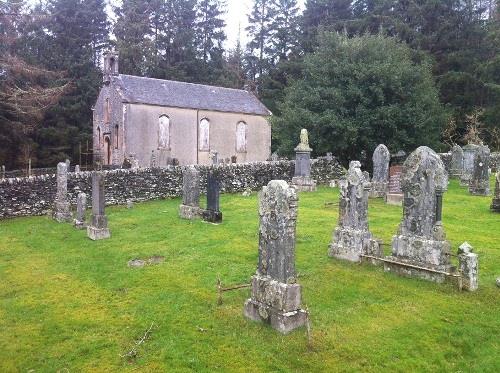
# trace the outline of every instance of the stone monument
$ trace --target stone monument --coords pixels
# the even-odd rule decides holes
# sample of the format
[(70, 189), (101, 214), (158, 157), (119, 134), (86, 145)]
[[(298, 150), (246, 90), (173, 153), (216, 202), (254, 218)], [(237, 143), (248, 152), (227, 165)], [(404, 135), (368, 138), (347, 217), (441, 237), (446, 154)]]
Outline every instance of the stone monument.
[(403, 192), (401, 188), (401, 175), (403, 168), (403, 163), (406, 158), (406, 153), (401, 150), (391, 157), (391, 165), (389, 171), (389, 179), (388, 188), (387, 192), (385, 196), (385, 200), (387, 204), (398, 205), (402, 205), (403, 196)]
[(461, 279), (461, 288), (470, 291), (474, 291), (478, 289), (478, 258), (477, 254), (473, 253), (473, 249), (471, 245), (465, 242), (459, 247), (458, 253), (459, 267), (459, 271)]
[(299, 191), (303, 191), (308, 192), (316, 190), (316, 181), (312, 179), (310, 175), (311, 171), (311, 165), (310, 154), (312, 150), (309, 146), (308, 133), (306, 129), (302, 129), (300, 135), (300, 142), (296, 148), (294, 149), (296, 153), (294, 178), (293, 176), (292, 181), (292, 185)]
[(442, 196), (447, 187), (448, 179), (444, 164), (438, 155), (430, 148), (421, 146), (412, 153), (404, 163), (402, 175), (402, 188), (404, 193), (403, 216), (397, 235), (393, 236), (392, 249), (392, 254), (385, 259), (384, 266), (385, 271), (393, 271), (399, 274), (419, 277), (425, 279), (442, 283), (446, 278), (445, 273), (449, 273), (453, 268), (450, 263), (450, 244), (445, 238), (445, 234), (442, 224)]
[(92, 213), (90, 223), (87, 227), (87, 234), (90, 239), (95, 240), (106, 239), (110, 237), (110, 232), (107, 226), (107, 217), (105, 214), (105, 206), (104, 183), (104, 175), (100, 172), (94, 171), (92, 174)]
[(54, 203), (54, 207), (53, 216), (56, 221), (61, 222), (67, 222), (72, 220), (70, 209), (70, 203), (68, 199), (67, 190), (67, 176), (68, 170), (66, 162), (60, 162), (57, 166), (57, 188), (56, 197)]
[(473, 171), (469, 180), (469, 192), (474, 195), (481, 195), (485, 196), (490, 194), (489, 181), (490, 150), (487, 146), (483, 145), (479, 145), (475, 154)]
[(360, 161), (351, 161), (346, 177), (339, 180), (340, 193), (339, 204), (339, 216), (338, 225), (333, 232), (332, 242), (329, 247), (329, 256), (356, 262), (362, 261), (362, 254), (378, 257), (382, 257), (382, 251), (381, 246), (377, 240), (373, 239), (368, 226), (368, 194), (370, 190), (370, 183), (368, 180), (368, 176), (361, 171)]
[(183, 198), (182, 203), (179, 208), (179, 216), (184, 219), (192, 219), (199, 218), (201, 214), (201, 210), (199, 206), (200, 186), (199, 188), (200, 182), (199, 171), (193, 166), (189, 166), (184, 169), (183, 174)]
[(385, 197), (387, 191), (389, 176), (389, 171), (390, 153), (386, 146), (380, 143), (375, 150), (372, 157), (373, 163), (373, 176), (372, 180), (371, 185), (370, 197), (374, 198)]
[(290, 186), (284, 180), (272, 180), (262, 190), (259, 197), (259, 215), (260, 219), (259, 234), (259, 259), (256, 273), (252, 278), (252, 289), (251, 298), (246, 301), (244, 307), (244, 315), (252, 320), (266, 322), (282, 333), (287, 333), (298, 327), (304, 325), (307, 320), (307, 313), (301, 307), (301, 286), (297, 283), (295, 267), (295, 245), (296, 223), (298, 207), (298, 199), (296, 189)]
[(220, 223), (222, 220), (222, 214), (219, 209), (219, 204), (220, 184), (217, 176), (214, 171), (209, 171), (207, 178), (207, 209), (202, 211), (202, 216), (203, 220), (213, 223)]
[(495, 176), (495, 190), (492, 202), (490, 208), (493, 212), (497, 212), (500, 213), (500, 171), (498, 171)]
[(80, 165), (75, 165), (75, 169), (74, 172), (76, 173), (80, 173)]
[(87, 198), (86, 194), (82, 192), (80, 192), (77, 196), (77, 202), (76, 217), (74, 221), (74, 226), (78, 229), (82, 229), (86, 228), (85, 215), (86, 210)]
[(460, 186), (468, 186), (474, 169), (474, 162), (477, 151), (479, 146), (475, 144), (469, 144), (463, 147), (463, 166), (462, 173), (460, 177)]
[(462, 174), (463, 169), (463, 165), (464, 159), (463, 161), (464, 154), (462, 149), (459, 145), (455, 144), (452, 148), (451, 152), (450, 171), (449, 173), (451, 177), (460, 177)]

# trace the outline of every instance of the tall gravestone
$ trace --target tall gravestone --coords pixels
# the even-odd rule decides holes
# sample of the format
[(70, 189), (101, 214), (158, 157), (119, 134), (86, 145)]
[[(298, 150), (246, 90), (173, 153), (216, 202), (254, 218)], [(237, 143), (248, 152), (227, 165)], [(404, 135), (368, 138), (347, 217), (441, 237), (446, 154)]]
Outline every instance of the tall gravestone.
[(370, 184), (367, 173), (363, 173), (360, 168), (360, 162), (356, 161), (351, 161), (346, 178), (339, 180), (340, 193), (339, 206), (339, 216), (338, 225), (334, 231), (332, 241), (329, 248), (329, 256), (356, 262), (361, 261), (363, 254), (378, 257), (382, 256), (381, 246), (378, 241), (373, 238), (368, 225), (368, 195), (370, 188)]
[(57, 186), (56, 197), (54, 203), (54, 207), (53, 216), (56, 221), (60, 222), (64, 222), (71, 221), (72, 218), (70, 210), (70, 203), (68, 199), (67, 190), (67, 177), (68, 171), (66, 162), (60, 162), (57, 166)]
[(183, 174), (183, 198), (182, 203), (179, 208), (179, 214), (181, 218), (186, 219), (194, 219), (200, 217), (201, 211), (199, 206), (200, 188), (200, 180), (199, 171), (193, 166), (189, 166), (184, 169)]
[(460, 186), (468, 186), (474, 169), (474, 163), (476, 154), (478, 150), (479, 146), (475, 144), (469, 144), (463, 147), (463, 166), (462, 173), (460, 177)]
[(74, 222), (74, 224), (75, 228), (79, 229), (83, 229), (86, 227), (85, 216), (87, 200), (87, 197), (85, 193), (81, 192), (77, 195), (77, 201), (76, 216)]
[(478, 288), (478, 256), (474, 253), (471, 245), (465, 242), (459, 246), (458, 253), (459, 271), (461, 278), (461, 288), (470, 291), (476, 291)]
[(401, 188), (401, 176), (403, 168), (403, 163), (406, 158), (406, 153), (401, 150), (391, 157), (391, 164), (389, 170), (389, 179), (388, 188), (387, 192), (385, 196), (385, 200), (387, 204), (400, 205), (402, 204), (403, 196), (403, 192)]
[(491, 206), (490, 207), (493, 212), (497, 212), (500, 213), (500, 171), (498, 171), (495, 176), (495, 190)]
[(438, 155), (430, 148), (421, 146), (412, 153), (404, 163), (402, 175), (402, 188), (404, 193), (403, 216), (398, 232), (393, 238), (392, 247), (392, 253), (383, 264), (386, 271), (393, 271), (399, 274), (418, 277), (438, 282), (442, 282), (446, 279), (446, 275), (432, 271), (439, 271), (449, 273), (452, 269), (450, 262), (450, 243), (446, 240), (444, 230), (442, 226), (442, 196), (447, 187), (448, 179), (444, 164)]
[(476, 152), (474, 160), (474, 165), (472, 173), (469, 182), (469, 192), (474, 195), (481, 195), (485, 196), (490, 194), (489, 181), (490, 150), (487, 146), (483, 145), (479, 145)]
[(292, 183), (298, 191), (316, 191), (316, 181), (311, 178), (311, 164), (310, 155), (312, 150), (309, 146), (308, 133), (306, 129), (302, 129), (300, 135), (300, 142), (295, 149), (296, 154), (295, 165), (295, 170), (294, 175), (292, 179)]
[(372, 157), (373, 165), (373, 175), (371, 185), (370, 197), (374, 198), (385, 197), (388, 187), (389, 173), (390, 153), (388, 149), (384, 144), (379, 144), (375, 150)]
[(94, 171), (92, 174), (92, 213), (90, 223), (87, 227), (87, 234), (90, 239), (95, 240), (106, 239), (110, 237), (110, 232), (108, 228), (107, 216), (105, 214), (105, 205), (104, 182), (104, 175), (100, 172)]
[(252, 320), (266, 322), (282, 333), (286, 333), (305, 324), (307, 317), (307, 313), (301, 309), (301, 286), (297, 283), (295, 267), (295, 245), (296, 223), (298, 207), (298, 198), (295, 188), (291, 187), (284, 180), (272, 180), (262, 190), (260, 194), (259, 209), (260, 224), (259, 229), (259, 259), (256, 273), (252, 278), (252, 289), (251, 298), (246, 301), (244, 307), (244, 315)]
[(202, 216), (203, 220), (213, 223), (220, 223), (222, 220), (222, 214), (220, 211), (219, 203), (220, 193), (220, 183), (217, 174), (213, 171), (209, 171), (207, 178), (207, 209), (202, 211)]
[(463, 167), (464, 157), (462, 148), (459, 145), (455, 144), (452, 148), (451, 153), (450, 170), (449, 174), (453, 177), (459, 177), (461, 176), (463, 171)]

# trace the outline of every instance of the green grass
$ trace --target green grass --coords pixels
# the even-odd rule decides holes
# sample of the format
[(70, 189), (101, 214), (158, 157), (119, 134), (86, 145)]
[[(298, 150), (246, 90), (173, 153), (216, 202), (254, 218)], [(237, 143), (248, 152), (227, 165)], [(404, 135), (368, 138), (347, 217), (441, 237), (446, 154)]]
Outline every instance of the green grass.
[[(318, 192), (300, 195), (297, 231), (297, 269), (303, 289), (303, 302), (311, 311), (312, 343), (308, 346), (304, 328), (283, 337), (268, 326), (246, 320), (241, 313), (250, 290), (243, 289), (225, 293), (223, 305), (217, 306), (215, 286), (218, 274), (226, 285), (248, 282), (256, 267), (258, 242), (257, 196), (224, 195), (220, 199), (225, 222), (218, 226), (181, 220), (177, 217), (178, 199), (137, 204), (131, 211), (122, 206), (107, 209), (112, 239), (94, 242), (68, 224), (59, 224), (46, 217), (19, 218), (0, 222), (0, 371), (143, 371), (305, 372), (362, 371), (467, 371), (500, 372), (500, 290), (495, 285), (495, 278), (500, 275), (500, 214), (489, 213), (490, 197), (473, 197), (453, 180), (444, 200), (444, 226), (454, 250), (465, 240), (472, 244), (480, 258), (480, 290), (474, 293), (461, 292), (451, 285), (398, 277), (368, 264), (352, 264), (327, 257), (327, 248), (338, 217), (338, 209), (324, 204), (338, 199), (338, 189), (320, 188)], [(401, 207), (385, 205), (382, 200), (370, 200), (370, 226), (374, 235), (389, 243), (399, 224)], [(127, 268), (128, 259), (165, 255), (163, 264), (141, 268)], [(137, 347), (137, 358), (121, 358), (144, 333), (154, 321), (155, 326), (149, 340)]]

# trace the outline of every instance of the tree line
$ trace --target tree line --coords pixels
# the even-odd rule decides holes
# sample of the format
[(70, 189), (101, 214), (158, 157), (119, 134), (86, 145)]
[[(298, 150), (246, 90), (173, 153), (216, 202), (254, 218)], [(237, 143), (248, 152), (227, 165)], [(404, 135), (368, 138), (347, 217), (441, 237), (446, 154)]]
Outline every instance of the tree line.
[(9, 168), (24, 167), (29, 157), (37, 167), (52, 166), (66, 157), (78, 164), (80, 152), (91, 146), (92, 108), (101, 84), (100, 60), (104, 50), (114, 48), (120, 52), (120, 73), (253, 90), (273, 113), (273, 148), (283, 154), (291, 154), (299, 127), (309, 128), (314, 151), (342, 153), (344, 158), (366, 156), (378, 142), (385, 142), (395, 151), (425, 143), (443, 149), (453, 143), (485, 141), (494, 149), (500, 148), (500, 26), (499, 0), (307, 0), (302, 13), (296, 0), (254, 0), (248, 18), (248, 42), (245, 46), (239, 41), (227, 49), (224, 18), (226, 6), (223, 0), (125, 0), (110, 9), (105, 0), (42, 0), (34, 4), (25, 0), (8, 0), (0, 4), (0, 162)]

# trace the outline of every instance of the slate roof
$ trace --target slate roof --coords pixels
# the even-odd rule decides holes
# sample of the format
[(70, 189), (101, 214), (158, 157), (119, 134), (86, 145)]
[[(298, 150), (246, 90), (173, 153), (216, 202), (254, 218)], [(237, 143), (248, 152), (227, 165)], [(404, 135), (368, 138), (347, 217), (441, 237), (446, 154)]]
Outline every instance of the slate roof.
[(118, 87), (119, 93), (121, 94), (123, 102), (148, 104), (155, 105), (173, 107), (196, 109), (212, 110), (216, 111), (263, 115), (271, 115), (271, 113), (252, 93), (242, 90), (219, 87), (175, 81), (155, 79), (121, 74), (112, 78), (113, 84)]

